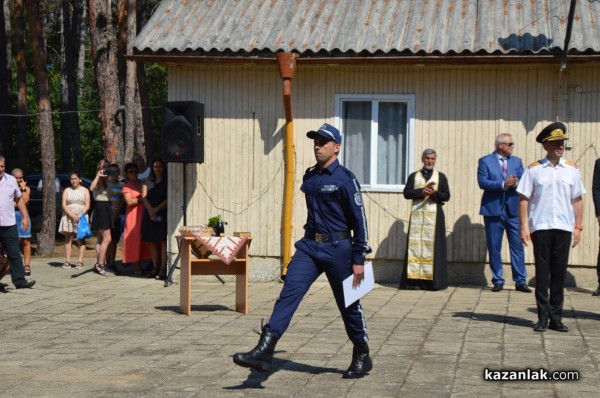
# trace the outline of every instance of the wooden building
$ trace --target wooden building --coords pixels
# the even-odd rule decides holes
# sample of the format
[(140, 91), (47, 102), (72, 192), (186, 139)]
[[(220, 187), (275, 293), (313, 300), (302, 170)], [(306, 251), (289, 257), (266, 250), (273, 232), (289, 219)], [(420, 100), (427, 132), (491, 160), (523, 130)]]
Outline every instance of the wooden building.
[[(594, 278), (599, 231), (591, 198), (592, 167), (598, 153), (600, 130), (600, 48), (600, 2), (579, 1), (574, 14), (568, 57), (563, 57), (569, 10), (569, 2), (525, 1), (518, 0), (465, 2), (448, 0), (441, 6), (418, 0), (390, 1), (227, 1), (163, 1), (136, 40), (133, 60), (161, 62), (168, 67), (169, 101), (198, 101), (204, 104), (204, 163), (169, 164), (169, 231), (172, 238), (183, 224), (182, 207), (187, 206), (187, 225), (203, 225), (211, 216), (220, 215), (227, 221), (226, 232), (250, 231), (254, 239), (251, 250), (253, 279), (270, 279), (279, 275), (282, 256), (282, 228), (285, 166), (284, 145), (286, 118), (283, 102), (283, 83), (275, 53), (294, 53), (295, 73), (291, 80), (295, 165), (291, 241), (301, 238), (306, 215), (304, 198), (299, 190), (304, 170), (315, 163), (312, 146), (304, 133), (326, 122), (339, 126), (344, 136), (341, 159), (361, 180), (369, 225), (369, 241), (378, 281), (399, 281), (405, 248), (410, 204), (401, 194), (408, 174), (420, 167), (421, 150), (432, 147), (438, 152), (437, 168), (448, 176), (452, 196), (445, 208), (451, 283), (486, 284), (489, 279), (483, 219), (479, 214), (481, 195), (476, 176), (478, 158), (491, 152), (496, 134), (512, 133), (516, 144), (514, 153), (527, 164), (545, 156), (542, 147), (534, 141), (538, 132), (551, 121), (562, 120), (567, 126), (570, 139), (566, 158), (578, 163), (586, 186), (583, 241), (571, 254), (570, 264), (586, 273), (582, 278)], [(532, 248), (526, 250), (529, 274), (533, 274)], [(503, 258), (508, 261), (508, 246), (505, 240)]]

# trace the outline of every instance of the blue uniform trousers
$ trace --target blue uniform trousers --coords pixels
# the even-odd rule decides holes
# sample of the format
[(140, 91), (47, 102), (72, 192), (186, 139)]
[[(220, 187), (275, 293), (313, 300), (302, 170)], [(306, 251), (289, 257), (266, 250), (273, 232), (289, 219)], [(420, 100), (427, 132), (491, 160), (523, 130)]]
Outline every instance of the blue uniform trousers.
[(491, 272), (492, 274), (492, 284), (504, 285), (505, 281), (503, 275), (503, 266), (501, 254), (503, 235), (505, 230), (508, 238), (513, 281), (517, 285), (526, 284), (526, 279), (527, 275), (524, 263), (524, 249), (520, 237), (520, 230), (519, 217), (506, 214), (499, 216), (484, 216), (484, 220)]
[(352, 247), (350, 239), (325, 243), (318, 242), (303, 238), (295, 244), (297, 250), (289, 265), (283, 288), (278, 299), (275, 304), (269, 323), (269, 330), (276, 336), (281, 337), (288, 327), (295, 311), (312, 284), (317, 279), (321, 273), (325, 272), (334, 295), (339, 310), (342, 316), (349, 339), (355, 344), (363, 343), (368, 341), (366, 324), (361, 307), (358, 300), (345, 309), (342, 281), (353, 273), (352, 268)]

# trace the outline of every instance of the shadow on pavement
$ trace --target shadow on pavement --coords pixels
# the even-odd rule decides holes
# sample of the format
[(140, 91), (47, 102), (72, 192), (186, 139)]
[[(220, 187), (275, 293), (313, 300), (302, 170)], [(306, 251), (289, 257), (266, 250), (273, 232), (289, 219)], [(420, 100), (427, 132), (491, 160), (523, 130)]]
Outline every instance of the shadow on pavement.
[(266, 381), (272, 374), (282, 370), (305, 373), (316, 375), (319, 374), (332, 373), (343, 374), (343, 370), (335, 368), (317, 367), (310, 365), (298, 363), (290, 360), (273, 359), (273, 372), (269, 373), (260, 372), (253, 369), (251, 369), (247, 379), (245, 380), (239, 385), (223, 387), (224, 390), (262, 389), (266, 388), (261, 384)]
[[(221, 305), (191, 305), (191, 312), (208, 312), (225, 311), (234, 312), (231, 308)], [(182, 313), (179, 306), (157, 306), (156, 309), (163, 311), (169, 311), (178, 313)]]
[(596, 320), (600, 320), (600, 314), (598, 313), (591, 312), (587, 311), (571, 310), (564, 310), (563, 313), (563, 317), (566, 318), (588, 319)]
[(516, 326), (531, 327), (536, 324), (530, 319), (525, 319), (517, 317), (498, 314), (479, 314), (471, 312), (455, 312), (452, 317), (459, 317), (478, 321), (489, 322), (494, 322), (498, 323), (515, 325)]

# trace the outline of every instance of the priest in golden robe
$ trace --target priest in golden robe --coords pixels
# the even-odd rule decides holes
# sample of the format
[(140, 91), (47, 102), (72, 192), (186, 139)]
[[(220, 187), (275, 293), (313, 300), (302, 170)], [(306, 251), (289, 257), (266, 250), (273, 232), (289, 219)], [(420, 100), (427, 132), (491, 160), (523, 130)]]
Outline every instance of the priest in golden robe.
[(432, 149), (425, 149), (422, 155), (423, 167), (409, 176), (404, 189), (404, 197), (412, 201), (408, 238), (404, 266), (400, 283), (400, 289), (417, 290), (441, 290), (447, 288), (447, 251), (445, 219), (443, 208), (444, 203), (450, 199), (450, 193), (448, 181), (445, 175), (434, 168), (437, 156), (436, 151)]

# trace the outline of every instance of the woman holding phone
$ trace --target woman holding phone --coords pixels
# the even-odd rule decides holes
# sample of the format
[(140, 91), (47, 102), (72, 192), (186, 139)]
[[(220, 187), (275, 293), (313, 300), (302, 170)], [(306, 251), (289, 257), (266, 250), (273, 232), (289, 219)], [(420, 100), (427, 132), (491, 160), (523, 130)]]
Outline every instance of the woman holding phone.
[(91, 228), (92, 231), (97, 230), (98, 234), (96, 248), (97, 261), (94, 267), (94, 271), (103, 276), (107, 276), (106, 265), (106, 255), (108, 247), (111, 241), (111, 230), (114, 220), (112, 206), (110, 201), (112, 194), (111, 188), (107, 181), (107, 174), (110, 164), (107, 160), (103, 159), (98, 162), (96, 176), (90, 186), (95, 202)]

